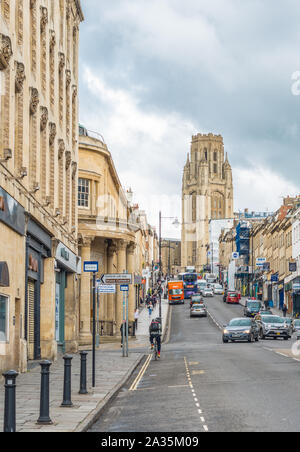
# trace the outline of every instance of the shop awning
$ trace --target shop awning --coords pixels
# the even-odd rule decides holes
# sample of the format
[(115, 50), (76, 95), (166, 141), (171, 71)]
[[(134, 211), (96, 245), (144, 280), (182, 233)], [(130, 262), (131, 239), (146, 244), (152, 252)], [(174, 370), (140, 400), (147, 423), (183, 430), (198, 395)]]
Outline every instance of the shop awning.
[(9, 271), (8, 266), (6, 262), (0, 262), (0, 287), (9, 287)]

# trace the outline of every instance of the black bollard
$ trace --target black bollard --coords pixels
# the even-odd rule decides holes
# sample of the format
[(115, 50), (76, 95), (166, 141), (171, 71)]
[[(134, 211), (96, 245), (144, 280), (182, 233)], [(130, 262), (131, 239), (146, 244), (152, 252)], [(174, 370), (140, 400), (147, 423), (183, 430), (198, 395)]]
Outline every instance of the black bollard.
[(66, 355), (63, 357), (64, 361), (64, 382), (63, 397), (63, 401), (61, 405), (63, 407), (72, 407), (73, 405), (71, 399), (71, 369), (72, 365), (71, 360), (72, 362), (73, 357), (69, 355)]
[(81, 362), (80, 381), (80, 389), (79, 394), (88, 394), (87, 387), (87, 358), (88, 352), (84, 351), (81, 351), (80, 354), (81, 358)]
[(40, 414), (39, 418), (37, 422), (39, 424), (48, 425), (52, 424), (49, 414), (49, 384), (50, 370), (51, 362), (46, 360), (40, 363), (41, 369), (41, 377), (40, 400)]
[(12, 370), (3, 374), (5, 381), (5, 397), (4, 420), (4, 426), (3, 430), (5, 433), (16, 432), (16, 379), (18, 375), (17, 371)]

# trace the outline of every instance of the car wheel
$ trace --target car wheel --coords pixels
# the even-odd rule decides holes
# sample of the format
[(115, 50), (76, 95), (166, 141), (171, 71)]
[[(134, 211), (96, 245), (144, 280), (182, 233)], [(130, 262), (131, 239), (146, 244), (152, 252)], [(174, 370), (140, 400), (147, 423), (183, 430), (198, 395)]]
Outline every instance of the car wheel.
[(223, 338), (223, 343), (226, 344), (229, 342), (227, 339)]
[(284, 340), (287, 341), (289, 340), (289, 337), (284, 337)]

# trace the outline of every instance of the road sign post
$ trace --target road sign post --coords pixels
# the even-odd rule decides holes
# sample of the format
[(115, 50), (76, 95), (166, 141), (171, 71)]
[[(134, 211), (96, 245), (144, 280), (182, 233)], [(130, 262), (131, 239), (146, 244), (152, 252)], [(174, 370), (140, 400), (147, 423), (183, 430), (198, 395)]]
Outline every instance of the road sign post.
[(92, 387), (95, 388), (96, 384), (96, 370), (95, 372), (96, 364), (96, 275), (99, 271), (99, 266), (98, 262), (84, 262), (84, 272), (89, 273), (93, 273), (93, 282), (92, 286), (93, 296), (93, 341), (92, 364)]

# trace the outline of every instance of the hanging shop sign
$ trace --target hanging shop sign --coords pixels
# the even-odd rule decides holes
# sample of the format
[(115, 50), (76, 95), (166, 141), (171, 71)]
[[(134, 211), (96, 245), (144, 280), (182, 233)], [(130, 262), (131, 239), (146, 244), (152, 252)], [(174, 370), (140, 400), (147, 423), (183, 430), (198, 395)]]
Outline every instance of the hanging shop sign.
[(78, 272), (77, 271), (78, 264), (77, 266), (78, 259), (76, 255), (71, 251), (62, 243), (60, 242), (57, 247), (56, 256), (55, 258), (57, 262), (69, 271), (74, 273)]
[(297, 271), (297, 263), (295, 262), (289, 262), (289, 270), (292, 274), (293, 273)]
[(2, 222), (21, 235), (25, 235), (25, 211), (23, 207), (2, 188), (0, 186), (0, 221)]

